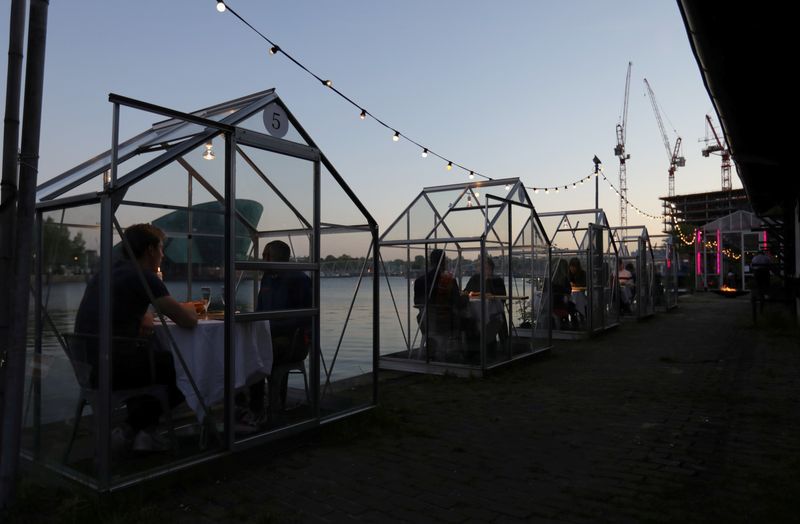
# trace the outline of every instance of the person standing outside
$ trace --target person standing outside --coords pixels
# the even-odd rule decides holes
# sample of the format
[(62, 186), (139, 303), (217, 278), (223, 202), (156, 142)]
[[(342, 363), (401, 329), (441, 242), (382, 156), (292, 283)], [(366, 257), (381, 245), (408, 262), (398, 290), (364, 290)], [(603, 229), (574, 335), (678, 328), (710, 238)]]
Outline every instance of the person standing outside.
[[(163, 282), (157, 275), (163, 259), (165, 234), (157, 227), (150, 224), (135, 224), (125, 229), (122, 250), (122, 258), (114, 262), (111, 271), (111, 313), (113, 337), (148, 338), (154, 361), (155, 383), (168, 385), (170, 406), (174, 407), (183, 401), (183, 395), (177, 387), (173, 356), (171, 352), (160, 348), (152, 337), (153, 315), (147, 311), (151, 303), (161, 312), (181, 327), (191, 328), (197, 325), (197, 316), (193, 308), (186, 308), (174, 299)], [(162, 411), (161, 406), (154, 397), (145, 396), (130, 399), (127, 403), (128, 417), (125, 428), (119, 428), (126, 443), (130, 442), (135, 451), (162, 451), (168, 446), (155, 431)], [(146, 386), (151, 383), (150, 352), (121, 345), (114, 346), (112, 341), (112, 390), (120, 390)], [(89, 357), (92, 362), (93, 383), (97, 381), (97, 337), (99, 333), (101, 273), (97, 273), (89, 282), (79, 307), (75, 324), (75, 334), (89, 336)], [(128, 246), (133, 257), (129, 258)]]
[(754, 321), (755, 320), (756, 308), (756, 302), (760, 302), (759, 312), (763, 313), (764, 305), (770, 285), (770, 274), (772, 262), (770, 258), (764, 250), (760, 250), (753, 258), (751, 262), (751, 269), (754, 276), (753, 280), (754, 286), (751, 292), (751, 299), (753, 310)]

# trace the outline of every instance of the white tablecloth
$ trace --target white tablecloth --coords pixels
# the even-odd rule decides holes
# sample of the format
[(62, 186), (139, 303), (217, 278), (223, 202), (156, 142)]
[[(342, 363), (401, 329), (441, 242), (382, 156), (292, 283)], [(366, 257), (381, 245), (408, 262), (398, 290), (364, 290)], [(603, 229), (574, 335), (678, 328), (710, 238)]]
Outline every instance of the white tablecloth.
[[(485, 306), (485, 319), (487, 323), (494, 317), (501, 317), (503, 313), (503, 300), (487, 297), (484, 302)], [(470, 315), (476, 322), (480, 322), (481, 301), (480, 297), (470, 297), (469, 304)]]
[(571, 292), (571, 301), (575, 304), (577, 311), (586, 317), (587, 313), (587, 301), (586, 292), (582, 290), (576, 290)]
[[(224, 322), (216, 320), (200, 320), (195, 328), (182, 328), (168, 322), (168, 328), (206, 405), (209, 406), (221, 401), (224, 397)], [(234, 353), (235, 367), (234, 388), (241, 388), (262, 378), (271, 372), (273, 357), (269, 320), (234, 323), (234, 336), (235, 342)], [(186, 398), (186, 402), (202, 421), (204, 412), (186, 373), (176, 356), (175, 359), (177, 385)], [(170, 348), (171, 344), (163, 326), (157, 324), (154, 330), (163, 348)]]

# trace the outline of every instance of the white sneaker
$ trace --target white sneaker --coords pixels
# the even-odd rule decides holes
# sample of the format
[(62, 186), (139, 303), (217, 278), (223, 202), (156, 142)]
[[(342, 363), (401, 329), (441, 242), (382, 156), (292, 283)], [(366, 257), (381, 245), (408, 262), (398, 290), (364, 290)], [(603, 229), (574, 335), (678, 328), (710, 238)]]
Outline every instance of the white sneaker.
[(112, 431), (110, 437), (110, 441), (112, 453), (116, 454), (120, 454), (130, 449), (132, 442), (132, 434), (121, 427), (115, 427)]
[(143, 452), (158, 452), (169, 451), (171, 448), (171, 444), (154, 430), (139, 430), (133, 439), (132, 448), (134, 451)]

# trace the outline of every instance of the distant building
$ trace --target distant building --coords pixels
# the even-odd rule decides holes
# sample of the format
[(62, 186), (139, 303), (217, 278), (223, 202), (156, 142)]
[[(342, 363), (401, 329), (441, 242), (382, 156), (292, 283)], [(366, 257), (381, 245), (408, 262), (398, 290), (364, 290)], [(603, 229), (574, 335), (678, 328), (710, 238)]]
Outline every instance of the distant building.
[(719, 191), (680, 195), (660, 198), (663, 202), (665, 220), (664, 224), (666, 232), (671, 232), (671, 221), (668, 217), (672, 217), (675, 223), (684, 224), (690, 228), (699, 227), (740, 210), (752, 212), (752, 208), (748, 200), (744, 188), (728, 191)]

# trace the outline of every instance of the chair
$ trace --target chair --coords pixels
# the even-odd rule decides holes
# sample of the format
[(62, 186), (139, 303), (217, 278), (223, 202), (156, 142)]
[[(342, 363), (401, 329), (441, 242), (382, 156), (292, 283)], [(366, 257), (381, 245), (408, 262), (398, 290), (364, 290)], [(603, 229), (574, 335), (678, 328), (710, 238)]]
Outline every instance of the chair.
[(283, 386), (288, 383), (288, 375), (293, 372), (303, 374), (306, 402), (310, 402), (310, 398), (305, 363), (311, 345), (305, 341), (305, 334), (302, 328), (297, 328), (294, 332), (291, 341), (290, 361), (284, 362), (274, 362), (271, 373), (267, 376), (268, 390), (268, 420), (273, 420), (276, 407), (280, 401), (281, 411), (285, 411), (287, 389)]
[[(93, 413), (97, 413), (99, 394), (97, 365), (98, 359), (98, 336), (85, 334), (65, 334), (65, 351), (72, 367), (80, 388), (72, 434), (63, 459), (66, 465), (76, 437), (84, 409), (87, 404), (91, 406)], [(115, 374), (112, 370), (112, 387), (110, 405), (113, 410), (134, 397), (151, 396), (158, 400), (167, 419), (170, 438), (174, 448), (176, 444), (169, 401), (169, 390), (167, 385), (153, 383), (155, 378), (155, 363), (150, 341), (145, 339), (118, 337), (113, 337), (112, 342), (114, 352), (135, 351), (148, 352), (149, 358), (151, 383), (140, 387), (125, 389), (114, 389)]]

